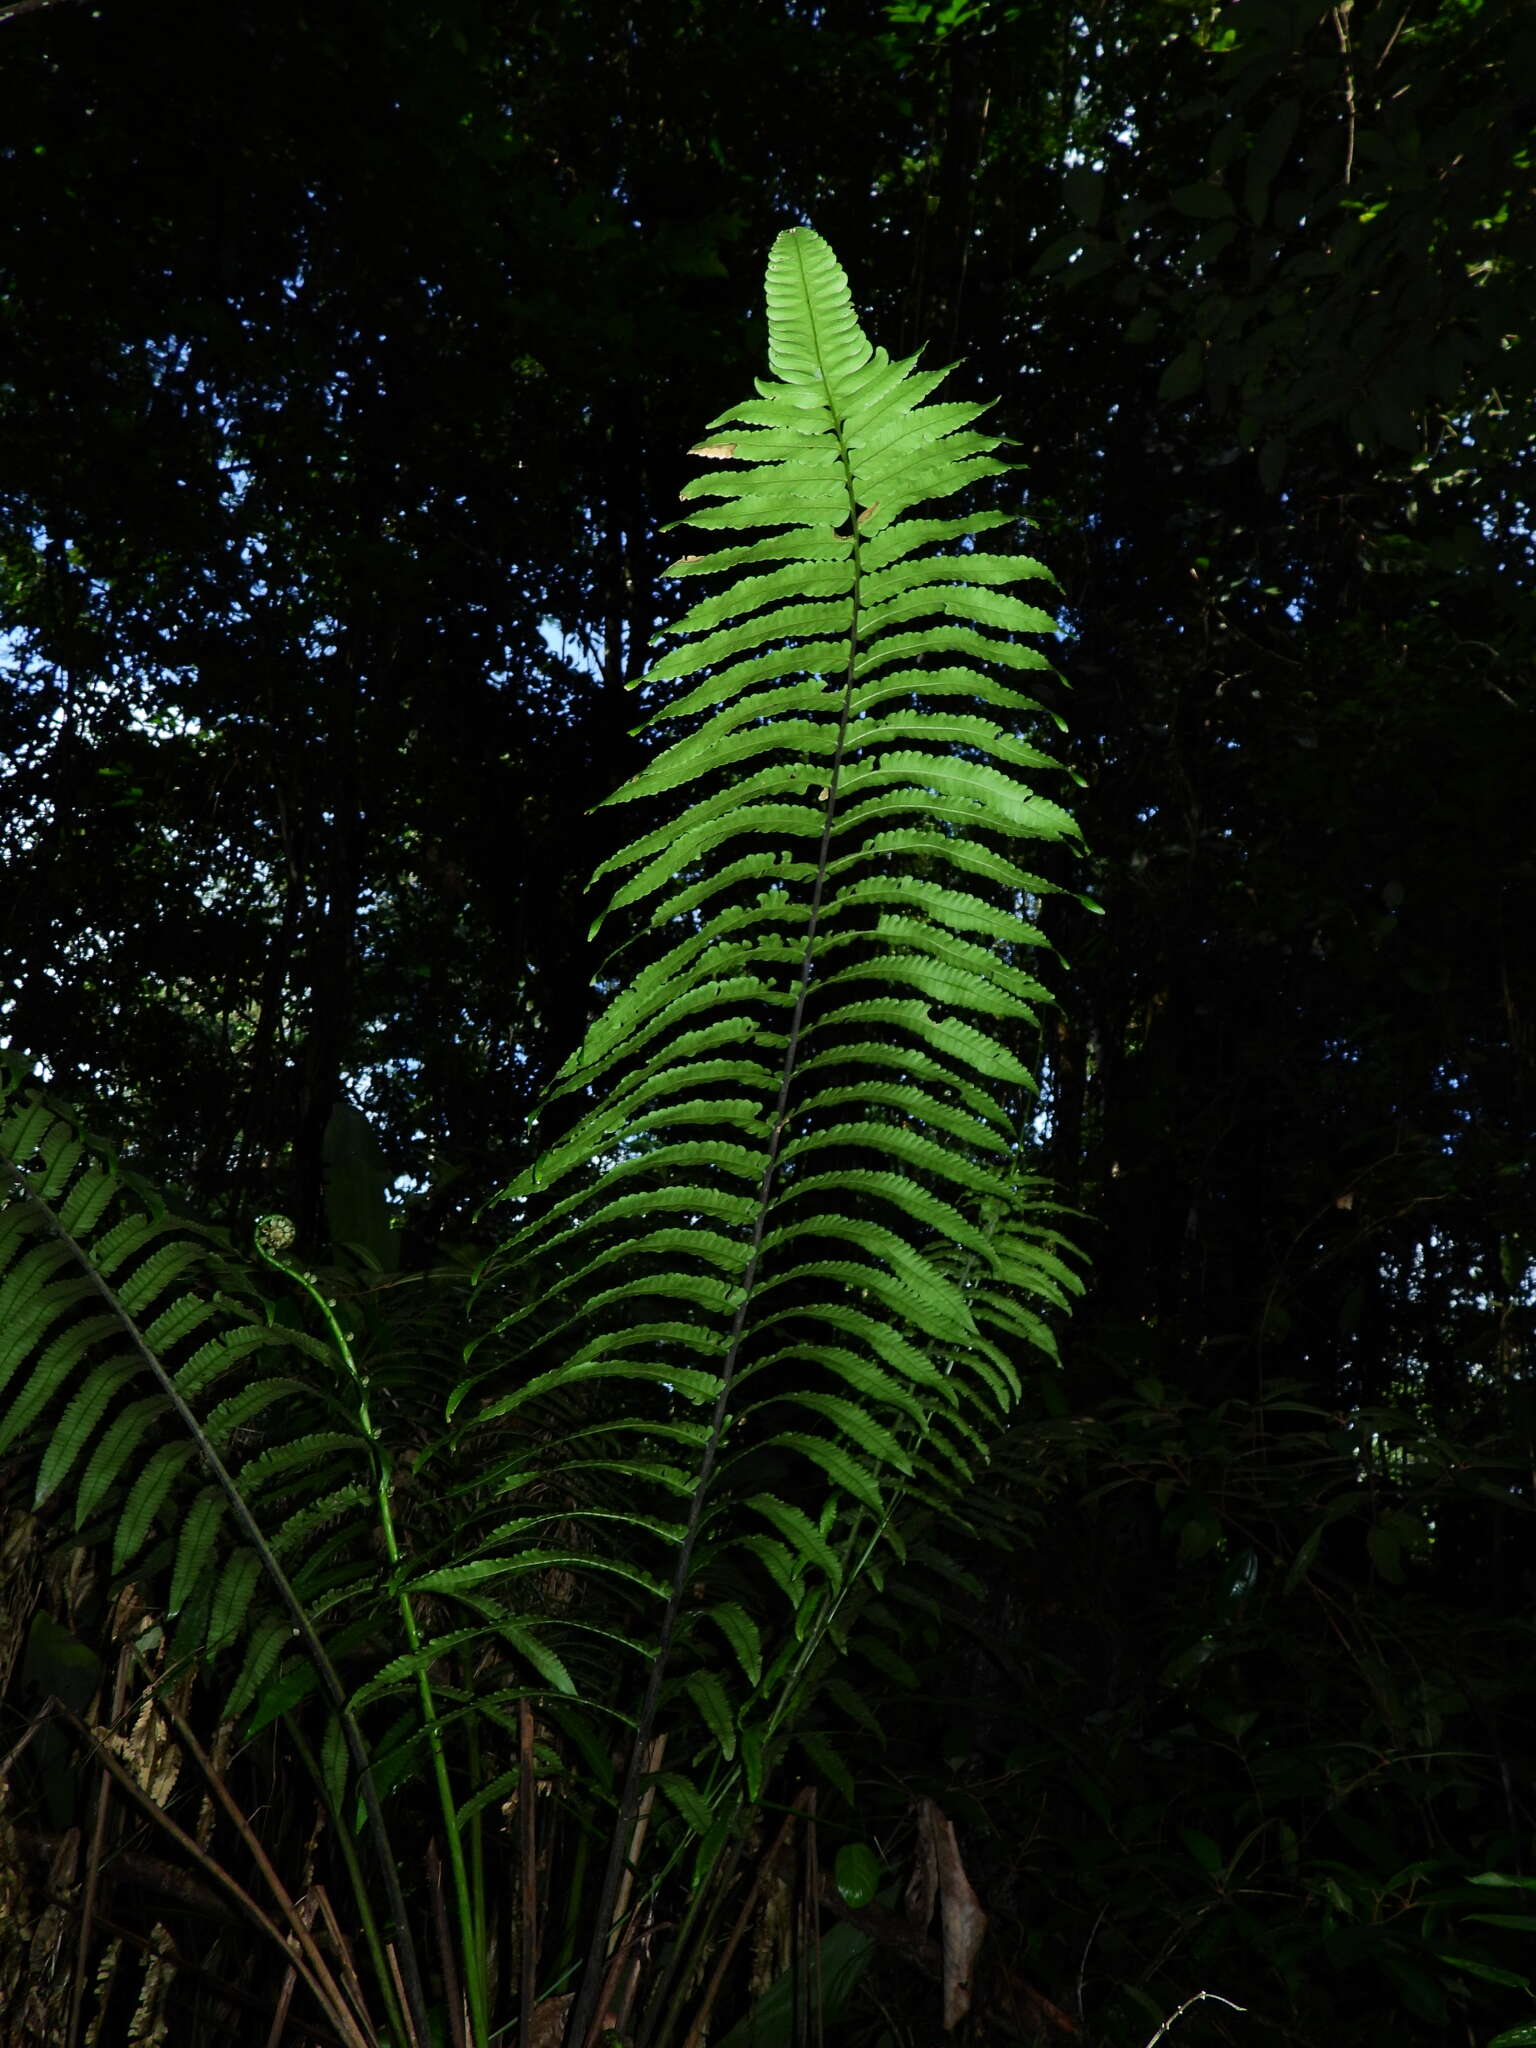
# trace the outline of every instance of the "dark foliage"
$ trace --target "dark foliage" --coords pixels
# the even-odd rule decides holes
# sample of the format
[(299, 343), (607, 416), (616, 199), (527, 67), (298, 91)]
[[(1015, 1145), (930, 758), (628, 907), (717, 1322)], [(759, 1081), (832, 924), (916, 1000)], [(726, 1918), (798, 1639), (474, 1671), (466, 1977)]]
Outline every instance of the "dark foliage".
[[(1536, 1223), (1530, 336), (1534, 28), (1515, 0), (1401, 6), (923, 3), (310, 5), (52, 4), (0, 13), (0, 849), (0, 1031), (201, 1215), (233, 1227), (280, 1207), (323, 1249), (343, 1101), (365, 1106), (387, 1167), (405, 1272), (474, 1257), (474, 1206), (526, 1160), (528, 1109), (591, 1015), (583, 878), (619, 833), (597, 802), (640, 757), (621, 681), (643, 661), (689, 440), (753, 373), (762, 251), (803, 215), (839, 249), (871, 328), (947, 362), (1020, 446), (1034, 546), (1063, 582), (1074, 763), (1100, 921), (1046, 921), (1068, 962), (1046, 1042), (1042, 1162), (1090, 1219), (1095, 1286), (977, 1516), (1018, 1548), (966, 1550), (979, 1592), (889, 1617), (886, 1673), (859, 1696), (888, 1747), (827, 1801), (827, 1823), (905, 1863), (909, 1798), (928, 1793), (956, 1818), (992, 1919), (990, 1987), (972, 2023), (1000, 2039), (1137, 2041), (1202, 1985), (1250, 2008), (1193, 2007), (1177, 2039), (1339, 2042), (1475, 2040), (1533, 2017), (1509, 1926), (1533, 1879), (1529, 1654)], [(83, 1594), (63, 1554), (17, 1564), (17, 1597), (109, 1647), (106, 1593)], [(938, 2029), (894, 1943), (858, 2025), (903, 2046)], [(57, 1772), (29, 1780), (32, 1871), (65, 1823)], [(13, 1665), (0, 1756), (33, 1702)], [(274, 1819), (273, 1852), (302, 1867), (303, 1824)], [(249, 1810), (280, 1766), (265, 1748), (247, 1758)], [(837, 1755), (877, 1739), (847, 1716), (826, 1729)]]

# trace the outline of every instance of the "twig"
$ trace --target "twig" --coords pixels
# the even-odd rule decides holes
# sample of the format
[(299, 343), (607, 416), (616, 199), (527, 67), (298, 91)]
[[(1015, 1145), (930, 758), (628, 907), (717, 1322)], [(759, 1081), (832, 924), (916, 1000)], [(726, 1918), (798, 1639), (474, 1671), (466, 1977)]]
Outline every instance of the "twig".
[[(625, 1919), (656, 1796), (656, 1787), (653, 1781), (647, 1785), (640, 1802), (617, 1897), (609, 1939), (610, 1956), (616, 1950)], [(648, 1775), (660, 1770), (668, 1738), (665, 1731), (651, 1741), (643, 1767)]]
[[(282, 2037), (285, 2032), (294, 1989), (297, 1981), (297, 1971), (291, 1962), (286, 1972), (268, 2035), (267, 2048), (281, 2048)], [(299, 1910), (312, 1930), (317, 1905), (312, 1898), (308, 1898), (299, 1905)]]
[(770, 1848), (762, 1860), (715, 1966), (684, 2044), (684, 2048), (698, 2048), (709, 2022), (727, 1972), (743, 1937), (767, 1877), (781, 1855), (794, 1822), (805, 1810), (810, 1787), (797, 1794)]
[[(110, 1800), (110, 1778), (103, 1772), (98, 1785), (91, 1840), (88, 1855), (77, 1950), (66, 2029), (66, 2048), (76, 2048), (83, 2014), (88, 1957), (100, 1891)], [(125, 1711), (131, 1652), (127, 1642), (120, 1647), (112, 1701), (112, 1722), (115, 1727)]]
[(371, 2039), (361, 2031), (343, 1999), (339, 1999), (322, 1958), (318, 1976), (307, 1955), (297, 1959), (278, 1927), (234, 1878), (202, 1850), (148, 1794), (113, 1751), (66, 1704), (54, 1697), (49, 1704), (94, 1751), (99, 1761), (136, 1804), (146, 1812), (210, 1878), (222, 1885), (262, 1931), (271, 1937), (294, 1964), (350, 2048), (374, 2048)]
[(13, 18), (57, 4), (61, 4), (61, 0), (9, 0), (9, 4), (0, 7), (0, 23)]
[(367, 2004), (347, 1939), (338, 1921), (324, 1885), (316, 1882), (310, 1890), (317, 1903), (321, 1920), (339, 1956), (343, 1980), (359, 2013), (367, 2011)]
[(519, 1951), (520, 1978), (518, 2048), (531, 2048), (536, 1985), (538, 1924), (537, 1918), (536, 1826), (533, 1715), (526, 1696), (518, 1701), (519, 1755), (520, 1938)]
[(307, 1915), (295, 1904), (271, 1862), (262, 1843), (184, 1718), (157, 1692), (151, 1693), (154, 1704), (170, 1723), (177, 1736), (190, 1753), (262, 1875), (313, 1975), (312, 1981), (325, 1985), (324, 1996), (338, 2030), (346, 2033), (349, 2023), (361, 2042), (375, 2048), (374, 2031), (366, 2013), (350, 2014), (346, 1994), (336, 1981), (311, 1932), (313, 1911)]
[(820, 1879), (816, 1819), (816, 1790), (811, 1787), (806, 1807), (806, 1822), (802, 1833), (805, 1873), (802, 1923), (810, 1952), (807, 1995), (811, 2010), (811, 2031), (816, 2048), (825, 2048), (823, 1964), (819, 1910)]
[(453, 2048), (466, 2048), (464, 2014), (444, 1896), (441, 1856), (435, 1838), (429, 1840), (427, 1851), (427, 1871), (444, 1985), (444, 1996)]
[(1157, 2048), (1157, 2044), (1163, 2040), (1173, 2026), (1192, 2005), (1206, 1999), (1214, 1999), (1239, 2012), (1247, 2012), (1246, 2008), (1218, 1994), (1202, 1989), (1187, 2000), (1167, 2019), (1163, 2022), (1158, 2031), (1147, 2044), (1145, 2048)]
[(1077, 1984), (1076, 1999), (1080, 2024), (1086, 2024), (1085, 2001), (1085, 1983), (1087, 1959), (1098, 1930), (1107, 1910), (1107, 1903), (1100, 1909), (1082, 1953)]
[(407, 1998), (399, 1961), (394, 1943), (389, 1941), (386, 1945), (386, 1954), (405, 2025), (410, 2037), (409, 2048), (425, 2048), (415, 2026), (409, 2002)]
[[(609, 1960), (601, 1984), (599, 1997), (584, 2038), (572, 2032), (570, 2048), (591, 2048), (600, 2029), (618, 2030), (619, 2023), (615, 2015), (635, 1933), (639, 1913), (630, 1914), (629, 1902), (655, 1799), (655, 1780), (647, 1784), (638, 1808), (610, 1925), (608, 1941)], [(667, 1743), (666, 1731), (650, 1741), (643, 1758), (646, 1773), (659, 1771)]]
[(1355, 147), (1357, 116), (1352, 47), (1346, 17), (1346, 7), (1336, 6), (1332, 10), (1332, 17), (1340, 45), (1345, 77), (1345, 97), (1348, 121), (1346, 152), (1343, 180), (1345, 187), (1351, 184)]

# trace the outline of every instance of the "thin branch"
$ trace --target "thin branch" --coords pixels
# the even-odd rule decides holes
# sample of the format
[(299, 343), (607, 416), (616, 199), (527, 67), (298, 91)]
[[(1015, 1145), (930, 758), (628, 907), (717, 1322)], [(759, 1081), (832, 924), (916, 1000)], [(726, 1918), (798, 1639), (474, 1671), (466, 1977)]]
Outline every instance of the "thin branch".
[(1407, 21), (1409, 10), (1405, 8), (1377, 58), (1375, 67), (1378, 71), (1385, 63), (1401, 32)]
[(714, 1967), (684, 2044), (684, 2048), (700, 2048), (726, 1977), (767, 1879), (781, 1857), (796, 1819), (804, 1812), (808, 1797), (808, 1787), (798, 1792), (771, 1846), (761, 1860), (752, 1884), (743, 1901), (734, 1924)]
[(62, 4), (62, 0), (9, 0), (9, 4), (0, 6), (0, 23), (15, 17), (24, 15), (57, 4)]
[(296, 1954), (281, 1931), (245, 1889), (220, 1864), (206, 1854), (152, 1798), (98, 1733), (55, 1696), (48, 1704), (93, 1751), (98, 1761), (135, 1803), (195, 1862), (204, 1875), (225, 1889), (251, 1920), (281, 1948), (286, 1962), (295, 1967), (351, 2048), (371, 2048), (367, 2038), (359, 2029), (344, 2000), (338, 2000), (328, 1980), (330, 1973), (320, 1958), (321, 1975), (316, 1975), (308, 1955)]
[(1206, 1999), (1214, 1999), (1239, 2012), (1246, 2012), (1246, 2008), (1218, 1994), (1202, 1989), (1187, 2000), (1163, 2022), (1158, 2031), (1147, 2044), (1145, 2048), (1157, 2048), (1157, 2044), (1163, 2040), (1173, 2026), (1192, 2005)]
[(520, 1915), (518, 2048), (532, 2048), (538, 1953), (536, 1831), (533, 1715), (526, 1696), (518, 1700), (519, 1754), (519, 1784), (518, 1799)]
[[(84, 2005), (89, 1950), (100, 1888), (108, 1822), (110, 1780), (104, 1772), (98, 1785), (74, 1971), (66, 2030), (66, 2048), (77, 2048)], [(128, 1643), (120, 1647), (112, 1701), (112, 1726), (116, 1726), (125, 1711), (131, 1654)]]
[(1357, 115), (1352, 48), (1347, 21), (1347, 9), (1336, 5), (1332, 10), (1332, 17), (1340, 45), (1345, 75), (1345, 96), (1348, 119), (1346, 152), (1343, 181), (1346, 187), (1351, 184), (1355, 147)]

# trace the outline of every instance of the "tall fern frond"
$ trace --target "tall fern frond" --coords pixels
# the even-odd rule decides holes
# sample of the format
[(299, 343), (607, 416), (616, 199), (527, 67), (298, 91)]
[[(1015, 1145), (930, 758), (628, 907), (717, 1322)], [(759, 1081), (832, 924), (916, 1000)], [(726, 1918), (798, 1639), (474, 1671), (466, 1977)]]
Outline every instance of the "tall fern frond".
[[(1015, 521), (1005, 510), (919, 514), (1011, 469), (977, 423), (987, 406), (933, 398), (945, 374), (872, 348), (858, 325), (843, 269), (812, 230), (781, 234), (767, 266), (770, 379), (708, 428), (684, 524), (720, 541), (667, 571), (689, 582), (728, 578), (667, 629), (675, 645), (639, 681), (658, 704), (645, 726), (663, 743), (612, 804), (665, 800), (667, 812), (596, 871), (617, 881), (604, 916), (642, 927), (604, 1009), (555, 1082), (577, 1119), (503, 1195), (520, 1215), (488, 1278), (520, 1276), (523, 1298), (504, 1318), (501, 1362), (466, 1379), (452, 1397), (461, 1437), (537, 1414), (552, 1393), (600, 1389), (601, 1426), (572, 1448), (545, 1433), (511, 1483), (553, 1489), (570, 1512), (572, 1464), (622, 1487), (626, 1563), (654, 1592), (655, 1648), (624, 1798), (632, 1803), (648, 1734), (664, 1699), (686, 1705), (665, 1664), (686, 1635), (693, 1702), (753, 1797), (815, 1645), (838, 1628), (856, 1579), (899, 1534), (899, 1504), (955, 1498), (1019, 1397), (1024, 1360), (1054, 1349), (1047, 1318), (1079, 1286), (1040, 1189), (1023, 1168), (1040, 1004), (1038, 900), (1050, 885), (1027, 865), (1030, 842), (1073, 842), (1073, 818), (1038, 786), (1061, 772), (1037, 737), (1050, 720), (1028, 686), (1050, 666), (1026, 637), (1053, 631), (1050, 615), (1009, 588), (1048, 577), (1036, 560), (975, 545)], [(513, 1571), (537, 1512), (487, 1536), (480, 1590)], [(625, 1848), (621, 1824), (604, 1899), (611, 1907)]]

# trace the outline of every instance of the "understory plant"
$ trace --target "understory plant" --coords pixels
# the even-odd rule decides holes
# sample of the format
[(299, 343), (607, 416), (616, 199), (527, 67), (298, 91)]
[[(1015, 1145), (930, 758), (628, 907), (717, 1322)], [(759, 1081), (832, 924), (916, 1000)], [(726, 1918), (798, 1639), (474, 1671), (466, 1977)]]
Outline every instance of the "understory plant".
[[(615, 936), (595, 1022), (548, 1091), (549, 1139), (491, 1211), (502, 1233), (476, 1273), (464, 1356), (408, 1346), (409, 1321), (361, 1308), (304, 1263), (283, 1218), (262, 1219), (251, 1261), (166, 1208), (44, 1092), (12, 1073), (0, 1133), (0, 1448), (38, 1516), (65, 1517), (136, 1602), (123, 1642), (142, 1687), (227, 1666), (221, 1717), (247, 1744), (278, 1727), (308, 1768), (349, 1874), (370, 1989), (340, 1937), (311, 1927), (268, 1863), (266, 1924), (335, 2039), (556, 2042), (584, 2048), (603, 2031), (666, 2048), (702, 2038), (767, 1868), (763, 1826), (809, 1825), (801, 1780), (849, 1783), (814, 1703), (900, 1652), (894, 1589), (944, 1567), (943, 1542), (1079, 1283), (1049, 1195), (1031, 1171), (1042, 948), (1035, 842), (1071, 849), (1072, 817), (1039, 787), (1062, 773), (1042, 746), (1045, 613), (1011, 589), (1047, 573), (1029, 557), (991, 549), (1018, 514), (950, 502), (1009, 473), (977, 402), (934, 399), (945, 374), (870, 347), (828, 245), (803, 227), (780, 235), (767, 263), (770, 377), (705, 431), (673, 576), (701, 590), (645, 677), (647, 764), (610, 801), (645, 814), (594, 879), (610, 891), (597, 927)], [(99, 1728), (57, 1705), (126, 1798), (154, 1802)], [(427, 1799), (426, 1883), (408, 1881), (396, 1835), (418, 1842)], [(844, 1800), (843, 1845), (870, 1857)]]

